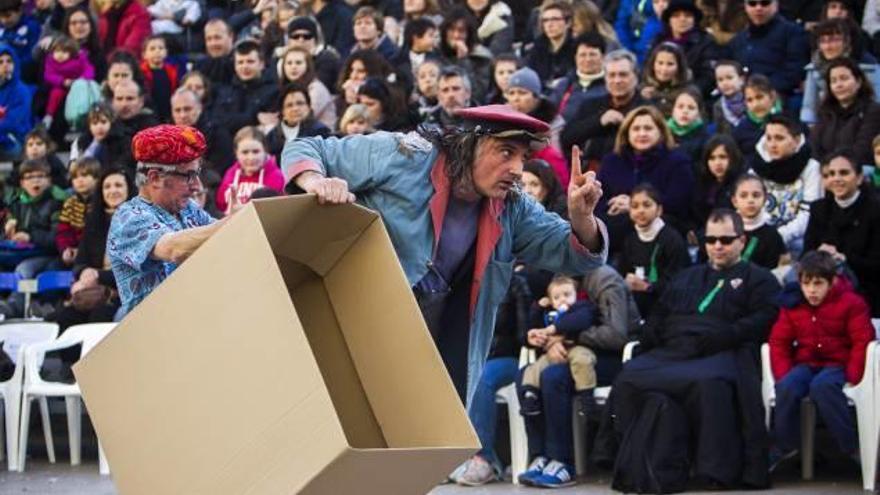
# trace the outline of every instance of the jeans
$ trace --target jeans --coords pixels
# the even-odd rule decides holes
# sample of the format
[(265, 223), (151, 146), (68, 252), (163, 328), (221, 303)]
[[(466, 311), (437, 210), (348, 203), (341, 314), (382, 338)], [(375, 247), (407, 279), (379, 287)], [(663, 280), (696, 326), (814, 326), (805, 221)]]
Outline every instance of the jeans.
[(811, 367), (805, 364), (794, 366), (776, 385), (776, 403), (772, 435), (776, 446), (784, 452), (800, 447), (800, 412), (801, 400), (808, 396), (815, 404), (819, 415), (832, 434), (841, 450), (847, 454), (856, 453), (858, 448), (857, 431), (847, 399), (842, 390), (845, 383), (844, 369), (840, 366), (818, 367)]
[(500, 474), (502, 466), (494, 449), (497, 427), (497, 405), (495, 399), (495, 395), (498, 390), (513, 382), (518, 369), (518, 359), (511, 357), (501, 357), (488, 360), (485, 365), (479, 382), (477, 386), (469, 408), (469, 416), (482, 445), (482, 449), (477, 454), (492, 464)]
[[(574, 384), (568, 363), (550, 365), (541, 374), (541, 391), (543, 410), (541, 415), (524, 417), (528, 440), (529, 452), (530, 459), (542, 455), (551, 459), (570, 465), (574, 465), (574, 459), (572, 431), (572, 407), (574, 390)], [(517, 387), (522, 388), (522, 371), (517, 376)]]

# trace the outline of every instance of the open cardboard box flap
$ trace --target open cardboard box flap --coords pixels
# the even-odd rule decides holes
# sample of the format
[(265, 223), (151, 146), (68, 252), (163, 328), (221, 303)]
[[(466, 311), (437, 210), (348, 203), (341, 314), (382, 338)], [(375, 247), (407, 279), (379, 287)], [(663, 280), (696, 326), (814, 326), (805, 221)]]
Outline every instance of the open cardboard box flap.
[(240, 494), (425, 493), (480, 446), (427, 330), (379, 216), (357, 205), (319, 206), (311, 195), (254, 201), (238, 213), (121, 322), (117, 328), (73, 368), (121, 494)]

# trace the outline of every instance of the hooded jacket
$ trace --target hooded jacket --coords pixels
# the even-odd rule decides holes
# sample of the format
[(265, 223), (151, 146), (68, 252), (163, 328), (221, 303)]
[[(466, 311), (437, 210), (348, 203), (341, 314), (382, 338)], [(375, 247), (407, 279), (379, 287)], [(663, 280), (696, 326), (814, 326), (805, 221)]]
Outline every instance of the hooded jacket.
[(854, 292), (850, 283), (844, 278), (838, 278), (820, 305), (813, 307), (802, 297), (800, 303), (793, 307), (782, 308), (778, 318), (771, 331), (769, 341), (772, 371), (776, 380), (783, 378), (795, 365), (804, 364), (816, 367), (840, 366), (844, 368), (847, 382), (855, 385), (861, 380), (864, 370), (867, 344), (874, 339), (874, 331), (868, 306), (863, 299)]
[(20, 64), (15, 51), (7, 43), (0, 43), (0, 55), (9, 54), (12, 58), (14, 65), (14, 70), (11, 78), (0, 82), (0, 108), (3, 114), (0, 118), (0, 148), (9, 149), (18, 144), (23, 146), (25, 134), (30, 130), (32, 121), (31, 106), (31, 92), (20, 79)]

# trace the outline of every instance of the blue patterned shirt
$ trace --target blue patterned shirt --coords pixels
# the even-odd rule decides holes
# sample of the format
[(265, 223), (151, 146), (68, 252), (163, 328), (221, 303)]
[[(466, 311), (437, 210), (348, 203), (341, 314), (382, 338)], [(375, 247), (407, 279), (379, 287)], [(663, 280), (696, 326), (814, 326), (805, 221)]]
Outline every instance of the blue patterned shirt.
[(108, 235), (106, 251), (117, 285), (121, 301), (123, 314), (127, 314), (148, 295), (177, 268), (177, 264), (152, 258), (151, 254), (159, 239), (166, 234), (213, 223), (216, 220), (192, 201), (176, 216), (138, 196), (136, 196), (119, 207), (113, 216)]

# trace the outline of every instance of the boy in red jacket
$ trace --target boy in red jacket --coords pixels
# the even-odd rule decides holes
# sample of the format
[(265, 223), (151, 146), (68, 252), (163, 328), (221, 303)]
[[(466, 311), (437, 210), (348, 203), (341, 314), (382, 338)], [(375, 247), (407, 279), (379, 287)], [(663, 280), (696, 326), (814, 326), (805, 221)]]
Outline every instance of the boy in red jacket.
[(836, 262), (826, 251), (813, 251), (804, 255), (797, 269), (802, 297), (795, 306), (782, 309), (771, 331), (769, 341), (772, 371), (776, 380), (776, 401), (774, 425), (771, 433), (775, 444), (771, 451), (771, 471), (783, 460), (794, 457), (798, 452), (800, 437), (800, 406), (802, 398), (809, 396), (843, 452), (858, 462), (858, 449), (857, 432), (843, 387), (846, 383), (855, 384), (861, 380), (864, 370), (867, 344), (875, 337), (869, 308), (846, 279), (836, 276)]

